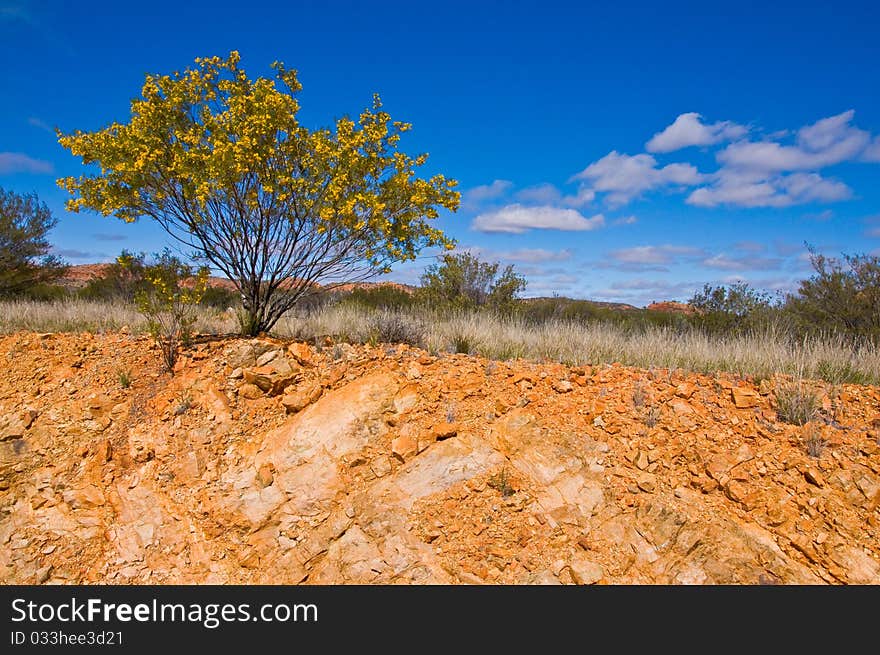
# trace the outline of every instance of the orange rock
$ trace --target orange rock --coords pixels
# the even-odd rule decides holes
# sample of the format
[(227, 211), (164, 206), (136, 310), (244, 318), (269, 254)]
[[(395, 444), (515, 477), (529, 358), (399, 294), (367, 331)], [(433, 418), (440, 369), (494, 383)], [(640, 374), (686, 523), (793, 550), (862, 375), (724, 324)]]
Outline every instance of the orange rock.
[(392, 454), (402, 461), (404, 461), (418, 454), (418, 444), (417, 440), (409, 436), (400, 436), (391, 441)]
[(301, 366), (311, 367), (315, 366), (314, 354), (311, 349), (307, 344), (299, 342), (288, 345), (288, 352)]
[(745, 408), (758, 407), (760, 400), (760, 396), (756, 391), (742, 387), (732, 387), (731, 393), (734, 404), (737, 408)]
[(434, 426), (431, 431), (431, 435), (432, 439), (437, 441), (447, 439), (456, 436), (460, 428), (459, 424), (454, 422), (442, 422), (444, 423), (439, 423)]
[(241, 385), (238, 389), (238, 396), (248, 399), (256, 399), (263, 396), (263, 392), (260, 388), (253, 384), (248, 383)]
[(675, 392), (678, 397), (686, 399), (690, 399), (696, 391), (696, 387), (692, 384), (688, 383), (682, 383), (677, 386)]

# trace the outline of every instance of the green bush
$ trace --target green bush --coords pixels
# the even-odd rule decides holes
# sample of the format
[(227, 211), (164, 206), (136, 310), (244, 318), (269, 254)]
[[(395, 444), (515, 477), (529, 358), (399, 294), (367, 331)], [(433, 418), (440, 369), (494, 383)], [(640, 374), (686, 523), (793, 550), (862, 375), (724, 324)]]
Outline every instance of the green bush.
[(807, 333), (835, 333), (854, 341), (863, 340), (880, 343), (880, 257), (873, 255), (843, 255), (842, 259), (826, 257), (811, 250), (811, 264), (816, 274), (801, 282), (798, 290), (787, 298), (785, 310), (792, 318), (799, 331)]
[(411, 307), (417, 303), (413, 292), (390, 284), (377, 284), (376, 286), (356, 288), (348, 292), (338, 292), (333, 295), (338, 302), (356, 305), (373, 309), (403, 309)]
[(167, 370), (173, 374), (180, 346), (189, 344), (196, 319), (195, 311), (207, 287), (208, 269), (203, 267), (196, 271), (166, 251), (157, 257), (155, 263), (145, 267), (143, 272), (144, 288), (136, 293), (135, 300), (139, 310), (147, 320), (148, 330), (158, 346)]
[(51, 247), (47, 239), (48, 233), (57, 223), (47, 205), (39, 200), (36, 194), (22, 195), (0, 188), (0, 297), (27, 297), (30, 289), (46, 285), (56, 280), (64, 274), (66, 265), (50, 253)]
[(691, 298), (690, 304), (696, 311), (691, 320), (696, 327), (712, 334), (741, 334), (768, 326), (778, 314), (772, 296), (765, 292), (754, 289), (748, 283), (740, 282), (727, 286), (716, 286), (706, 285)]
[(486, 308), (502, 313), (511, 313), (515, 308), (518, 295), (526, 288), (526, 280), (516, 273), (514, 267), (509, 265), (499, 272), (500, 264), (484, 262), (469, 253), (443, 255), (441, 261), (428, 267), (421, 278), (421, 287), (418, 292), (418, 299), (432, 308), (447, 310), (469, 310), (479, 308)]

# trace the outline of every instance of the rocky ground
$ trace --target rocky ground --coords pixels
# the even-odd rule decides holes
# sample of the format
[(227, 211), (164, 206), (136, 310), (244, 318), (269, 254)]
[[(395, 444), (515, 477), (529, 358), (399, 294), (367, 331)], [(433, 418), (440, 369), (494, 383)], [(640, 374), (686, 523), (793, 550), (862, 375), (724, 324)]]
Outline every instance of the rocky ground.
[(780, 380), (758, 381), (612, 366), (572, 368), (557, 364), (493, 362), (463, 355), (434, 356), (406, 346), (311, 345), (269, 340), (205, 339), (188, 350), (173, 378), (160, 370), (158, 353), (147, 338), (124, 335), (19, 334), (0, 338), (0, 583), (759, 583), (880, 583), (880, 388), (813, 384), (823, 401), (818, 419), (800, 428), (777, 420), (774, 391)]

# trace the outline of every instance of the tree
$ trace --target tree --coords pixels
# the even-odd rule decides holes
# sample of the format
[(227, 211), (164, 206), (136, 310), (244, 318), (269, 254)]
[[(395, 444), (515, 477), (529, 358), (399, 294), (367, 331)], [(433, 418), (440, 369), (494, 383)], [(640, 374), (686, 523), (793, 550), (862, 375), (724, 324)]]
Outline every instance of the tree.
[(801, 282), (798, 290), (787, 299), (785, 308), (797, 321), (801, 327), (811, 330), (830, 330), (851, 338), (856, 337), (880, 341), (880, 257), (873, 255), (843, 255), (842, 259), (822, 255), (810, 248), (810, 262), (816, 274)]
[(508, 265), (499, 275), (499, 263), (483, 262), (470, 253), (444, 254), (439, 262), (428, 267), (422, 276), (420, 296), (431, 305), (467, 309), (486, 307), (499, 311), (510, 311), (518, 295), (526, 286), (526, 280), (516, 273), (513, 266)]
[(39, 285), (50, 283), (64, 274), (66, 267), (57, 257), (49, 254), (50, 245), (47, 240), (47, 234), (57, 223), (48, 207), (34, 193), (22, 195), (0, 189), (0, 296), (11, 296), (23, 293)]
[(706, 284), (701, 291), (696, 292), (689, 303), (696, 311), (693, 320), (701, 327), (711, 332), (733, 333), (755, 328), (767, 322), (772, 311), (773, 300), (769, 294), (755, 289), (745, 282), (739, 282), (726, 286), (713, 286)]
[(413, 259), (422, 247), (437, 245), (452, 247), (452, 242), (430, 224), (442, 207), (455, 211), (460, 203), (455, 181), (438, 174), (422, 180), (415, 171), (426, 163), (427, 155), (409, 156), (398, 150), (398, 141), (411, 125), (393, 120), (382, 108), (378, 95), (356, 121), (344, 116), (330, 129), (309, 129), (298, 122), (300, 86), (295, 72), (276, 61), (274, 78), (249, 79), (240, 65), (237, 51), (224, 60), (219, 57), (196, 59), (194, 68), (169, 75), (147, 75), (141, 97), (131, 103), (131, 121), (88, 133), (59, 134), (59, 142), (87, 164), (100, 167), (92, 174), (58, 180), (72, 195), (66, 206), (72, 211), (90, 209), (131, 222), (146, 216), (231, 279), (240, 293), (243, 306), (242, 332), (252, 335), (270, 330), (280, 317), (319, 284), (330, 286), (364, 280), (390, 269), (391, 263)]

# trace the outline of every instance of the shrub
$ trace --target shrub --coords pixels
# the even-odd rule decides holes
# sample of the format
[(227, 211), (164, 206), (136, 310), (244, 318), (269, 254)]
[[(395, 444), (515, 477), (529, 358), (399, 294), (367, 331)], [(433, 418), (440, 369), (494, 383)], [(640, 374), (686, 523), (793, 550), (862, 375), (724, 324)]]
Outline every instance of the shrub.
[(433, 264), (427, 268), (421, 279), (421, 287), (418, 293), (419, 299), (436, 308), (453, 309), (471, 309), (484, 307), (503, 313), (513, 312), (518, 295), (525, 289), (526, 284), (525, 279), (517, 274), (512, 266), (508, 266), (499, 273), (500, 263), (483, 262), (470, 253), (444, 254), (440, 263)]
[(47, 239), (48, 233), (57, 223), (47, 205), (39, 200), (36, 194), (22, 195), (0, 189), (0, 296), (12, 297), (26, 294), (27, 290), (37, 285), (44, 285), (57, 279), (64, 274), (66, 267), (58, 258), (50, 254), (50, 245)]
[(690, 304), (696, 311), (691, 320), (698, 327), (709, 333), (726, 333), (739, 334), (768, 325), (773, 314), (773, 298), (765, 292), (756, 290), (743, 281), (727, 286), (712, 286), (707, 284), (691, 298)]
[(880, 257), (873, 255), (843, 255), (842, 259), (825, 257), (810, 249), (810, 260), (815, 273), (811, 278), (801, 281), (798, 291), (787, 299), (785, 309), (794, 319), (801, 330), (809, 332), (834, 332), (855, 340), (866, 338), (874, 343), (880, 343)]
[(336, 297), (339, 302), (347, 304), (352, 304), (373, 309), (399, 309), (412, 307), (416, 302), (413, 292), (390, 284), (378, 284), (371, 287), (355, 288), (349, 292), (337, 292)]
[(207, 288), (208, 270), (205, 266), (196, 272), (188, 265), (183, 263), (167, 250), (157, 258), (156, 263), (146, 267), (144, 272), (145, 288), (138, 292), (135, 299), (139, 310), (147, 320), (147, 329), (159, 347), (165, 367), (172, 375), (180, 346), (189, 344), (196, 318), (195, 310)]

